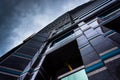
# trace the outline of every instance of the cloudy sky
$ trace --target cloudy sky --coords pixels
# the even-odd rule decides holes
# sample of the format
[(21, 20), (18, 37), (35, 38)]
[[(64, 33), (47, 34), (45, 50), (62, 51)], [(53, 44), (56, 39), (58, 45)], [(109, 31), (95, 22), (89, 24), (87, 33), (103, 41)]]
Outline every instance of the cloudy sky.
[(0, 0), (0, 56), (1, 56), (7, 52), (14, 47), (21, 43), (22, 43), (23, 40), (32, 34), (39, 31), (41, 29), (51, 22), (64, 13), (86, 2), (90, 0)]

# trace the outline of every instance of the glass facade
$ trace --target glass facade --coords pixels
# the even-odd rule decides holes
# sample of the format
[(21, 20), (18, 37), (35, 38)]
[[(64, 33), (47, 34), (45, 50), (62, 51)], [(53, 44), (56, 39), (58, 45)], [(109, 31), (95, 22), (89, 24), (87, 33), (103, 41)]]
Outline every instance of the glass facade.
[[(0, 58), (1, 62), (0, 63), (0, 80), (42, 80), (95, 80), (120, 80), (120, 75), (119, 77), (120, 72), (119, 67), (120, 69), (120, 31), (119, 27), (120, 21), (120, 13), (118, 0), (90, 0), (89, 2), (78, 7), (66, 13), (44, 28), (32, 37), (29, 39), (25, 41), (21, 45), (7, 53), (6, 55)], [(108, 7), (112, 7), (110, 8), (108, 10)], [(113, 10), (113, 9), (117, 9), (118, 10)]]
[(88, 80), (85, 70), (84, 69), (79, 71), (78, 71), (63, 78), (60, 80)]

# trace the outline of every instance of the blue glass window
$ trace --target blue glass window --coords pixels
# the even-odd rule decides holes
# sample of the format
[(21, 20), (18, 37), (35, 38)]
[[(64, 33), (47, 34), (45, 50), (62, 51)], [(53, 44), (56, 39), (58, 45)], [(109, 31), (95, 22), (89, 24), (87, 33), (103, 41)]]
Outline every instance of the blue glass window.
[(88, 78), (84, 69), (79, 71), (78, 71), (74, 73), (63, 78), (60, 80), (88, 80)]

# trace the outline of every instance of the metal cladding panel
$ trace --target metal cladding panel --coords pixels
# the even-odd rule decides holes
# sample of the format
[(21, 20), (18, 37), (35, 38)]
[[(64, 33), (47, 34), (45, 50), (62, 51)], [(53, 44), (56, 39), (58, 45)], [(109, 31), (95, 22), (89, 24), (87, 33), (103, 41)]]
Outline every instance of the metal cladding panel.
[(19, 50), (18, 48), (17, 53), (22, 54), (29, 55), (30, 56), (34, 56), (37, 52), (38, 50), (34, 48), (28, 46), (24, 46), (24, 44)]
[(17, 77), (15, 77), (8, 75), (0, 73), (0, 80), (17, 80)]
[(84, 65), (91, 64), (89, 63), (95, 62), (95, 61), (100, 59), (96, 52), (95, 51), (92, 46), (89, 45), (85, 46), (85, 47), (80, 49), (80, 51), (83, 61)]
[(49, 37), (50, 33), (45, 32), (47, 33), (41, 33), (41, 31), (40, 31), (35, 35), (38, 35), (42, 37), (47, 38)]
[[(114, 60), (107, 63), (106, 62), (106, 66), (111, 74), (112, 74), (115, 79), (116, 80), (120, 80), (120, 59), (120, 55), (116, 56), (117, 57), (119, 57), (119, 58)], [(112, 60), (112, 59), (111, 58), (111, 60)], [(115, 57), (114, 57), (114, 58), (115, 58)]]
[(42, 37), (38, 35), (36, 35), (31, 39), (39, 42), (43, 42), (47, 39), (44, 37)]
[(81, 48), (86, 44), (88, 43), (88, 42), (87, 38), (83, 35), (81, 35), (81, 36), (77, 38), (78, 47)]
[(107, 70), (103, 70), (105, 71), (102, 71), (93, 75), (87, 78), (90, 80), (114, 80)]
[(109, 39), (102, 36), (98, 36), (100, 37), (97, 37), (91, 40), (90, 42), (92, 45), (96, 50), (99, 54), (114, 47), (116, 46), (111, 42), (113, 41)]
[(37, 49), (41, 49), (39, 48), (41, 47), (43, 43), (42, 42), (38, 42), (34, 40), (31, 40), (29, 41), (23, 45), (26, 46)]
[(89, 39), (95, 36), (99, 35), (100, 34), (96, 32), (98, 31), (96, 31), (91, 28), (92, 29), (89, 29), (84, 32), (87, 38)]
[(18, 57), (14, 56), (11, 56), (7, 58), (7, 59), (0, 63), (0, 66), (6, 67), (19, 70), (23, 71), (29, 63), (31, 61), (29, 60)]

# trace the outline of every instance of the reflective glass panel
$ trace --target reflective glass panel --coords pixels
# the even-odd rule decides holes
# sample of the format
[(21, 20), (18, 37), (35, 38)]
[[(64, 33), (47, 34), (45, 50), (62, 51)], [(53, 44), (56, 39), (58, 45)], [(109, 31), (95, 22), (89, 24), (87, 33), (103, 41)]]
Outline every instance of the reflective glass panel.
[(84, 69), (82, 70), (81, 70), (72, 74), (65, 77), (60, 80), (88, 80), (87, 76)]

